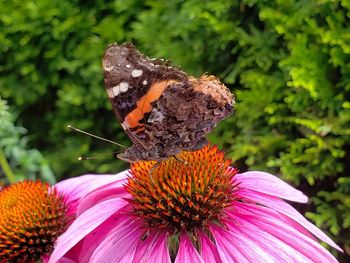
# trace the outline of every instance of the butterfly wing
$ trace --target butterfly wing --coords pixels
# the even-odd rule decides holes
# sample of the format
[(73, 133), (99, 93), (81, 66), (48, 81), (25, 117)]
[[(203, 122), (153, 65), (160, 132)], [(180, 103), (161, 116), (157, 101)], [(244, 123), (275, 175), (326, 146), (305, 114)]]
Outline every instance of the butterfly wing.
[(165, 158), (176, 154), (183, 150), (193, 151), (202, 148), (207, 142), (204, 136), (211, 132), (217, 124), (219, 122), (228, 116), (233, 112), (234, 98), (232, 93), (216, 78), (212, 76), (203, 76), (199, 79), (191, 78), (187, 81), (170, 85), (156, 102), (146, 124), (146, 133), (151, 137), (153, 142), (157, 148), (159, 155)]
[[(137, 150), (143, 153), (149, 152), (154, 145), (145, 131), (145, 125), (150, 113), (153, 109), (153, 103), (158, 100), (166, 88), (173, 83), (178, 83), (188, 79), (187, 75), (183, 72), (177, 69), (168, 66), (166, 61), (163, 65), (162, 60), (152, 60), (144, 56), (130, 43), (120, 45), (112, 44), (106, 50), (103, 59), (104, 81), (108, 96), (111, 102), (114, 113), (134, 145), (135, 151)], [(154, 160), (158, 157), (154, 155)]]

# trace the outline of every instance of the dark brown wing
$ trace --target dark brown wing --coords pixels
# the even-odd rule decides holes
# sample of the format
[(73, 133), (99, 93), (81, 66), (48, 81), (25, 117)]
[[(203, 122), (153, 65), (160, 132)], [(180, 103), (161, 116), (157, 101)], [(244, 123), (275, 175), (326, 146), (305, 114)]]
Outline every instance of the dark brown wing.
[(154, 147), (154, 151), (158, 152), (159, 156), (165, 159), (178, 153), (183, 150), (193, 151), (203, 147), (206, 143), (205, 135), (212, 131), (216, 124), (228, 116), (233, 112), (234, 99), (233, 95), (219, 80), (212, 76), (203, 76), (199, 79), (192, 78), (187, 81), (170, 85), (163, 93), (159, 100), (154, 103), (154, 107), (145, 126), (146, 133), (149, 137)]
[(166, 63), (162, 64), (161, 60), (152, 60), (144, 56), (130, 43), (120, 45), (116, 44), (109, 45), (106, 50), (103, 59), (104, 80), (108, 96), (112, 104), (113, 110), (117, 118), (130, 138), (137, 147), (147, 150), (147, 141), (145, 141), (144, 124), (152, 108), (150, 104), (159, 98), (167, 85), (171, 83), (187, 80), (187, 75), (178, 69), (167, 66)]

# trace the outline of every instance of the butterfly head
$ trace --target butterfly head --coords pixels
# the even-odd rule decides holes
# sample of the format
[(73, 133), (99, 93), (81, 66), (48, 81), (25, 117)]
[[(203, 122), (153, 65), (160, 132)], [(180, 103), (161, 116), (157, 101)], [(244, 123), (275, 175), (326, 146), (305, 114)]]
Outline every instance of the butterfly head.
[(133, 163), (139, 161), (146, 160), (145, 156), (143, 156), (142, 151), (140, 151), (135, 145), (131, 147), (126, 149), (124, 152), (117, 154), (117, 156), (116, 157), (121, 160), (129, 163)]

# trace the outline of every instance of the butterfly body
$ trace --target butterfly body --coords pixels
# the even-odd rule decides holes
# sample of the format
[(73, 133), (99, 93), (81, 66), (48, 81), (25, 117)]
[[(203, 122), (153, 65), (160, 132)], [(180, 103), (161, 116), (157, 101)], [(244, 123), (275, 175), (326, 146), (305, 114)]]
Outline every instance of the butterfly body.
[(205, 137), (216, 125), (220, 121), (230, 115), (233, 111), (234, 97), (226, 87), (216, 78), (212, 76), (203, 76), (197, 79), (189, 76), (178, 68), (171, 67), (168, 62), (150, 59), (142, 55), (131, 43), (121, 45), (113, 44), (106, 49), (103, 59), (103, 67), (105, 78), (105, 86), (115, 114), (117, 118), (121, 123), (123, 128), (131, 140), (133, 145), (117, 156), (122, 160), (133, 162), (144, 160), (162, 161), (183, 151), (193, 151), (201, 148), (207, 144)]

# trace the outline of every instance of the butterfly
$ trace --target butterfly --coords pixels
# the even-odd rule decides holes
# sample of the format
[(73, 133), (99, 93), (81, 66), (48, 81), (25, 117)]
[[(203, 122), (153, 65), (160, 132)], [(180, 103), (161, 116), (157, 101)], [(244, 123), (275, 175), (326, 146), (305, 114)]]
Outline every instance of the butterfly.
[(106, 48), (102, 62), (104, 74), (104, 81), (109, 99), (116, 117), (133, 144), (123, 152), (116, 156), (120, 159), (128, 162), (145, 161), (150, 160), (160, 162), (183, 151), (194, 151), (200, 149), (209, 143), (205, 137), (219, 122), (233, 113), (234, 96), (227, 87), (215, 77), (206, 75), (196, 78), (188, 75), (178, 68), (172, 67), (169, 62), (161, 59), (151, 59), (140, 53), (132, 43), (112, 44)]

